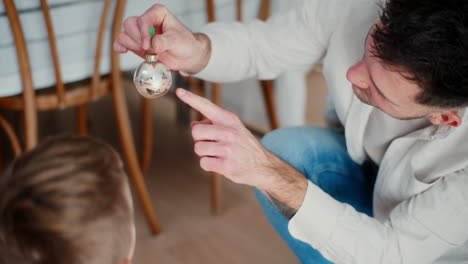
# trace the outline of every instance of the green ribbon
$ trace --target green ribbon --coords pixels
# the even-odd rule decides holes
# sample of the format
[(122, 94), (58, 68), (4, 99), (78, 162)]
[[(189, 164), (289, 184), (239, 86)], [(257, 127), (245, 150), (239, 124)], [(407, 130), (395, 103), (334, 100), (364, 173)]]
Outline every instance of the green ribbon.
[(150, 29), (151, 40), (150, 41), (150, 48), (153, 48), (152, 43), (152, 39), (154, 38), (155, 34), (155, 29), (156, 28), (152, 27)]

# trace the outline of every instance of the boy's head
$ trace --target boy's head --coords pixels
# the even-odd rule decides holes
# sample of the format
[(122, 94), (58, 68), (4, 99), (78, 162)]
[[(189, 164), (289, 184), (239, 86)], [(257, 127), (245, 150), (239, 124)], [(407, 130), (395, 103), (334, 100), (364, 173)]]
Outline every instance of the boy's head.
[(128, 262), (133, 252), (135, 237), (132, 202), (126, 176), (120, 158), (110, 146), (98, 140), (87, 137), (65, 135), (48, 139), (34, 149), (18, 158), (0, 177), (0, 263), (69, 264), (85, 263), (90, 264), (119, 264)]

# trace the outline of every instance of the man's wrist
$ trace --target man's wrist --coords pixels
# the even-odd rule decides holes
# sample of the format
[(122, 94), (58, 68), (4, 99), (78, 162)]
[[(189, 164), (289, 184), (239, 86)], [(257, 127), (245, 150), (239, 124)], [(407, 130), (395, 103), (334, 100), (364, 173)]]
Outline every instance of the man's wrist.
[(308, 186), (308, 182), (304, 175), (288, 164), (272, 154), (271, 155), (273, 156), (270, 161), (269, 168), (270, 172), (268, 173), (271, 178), (267, 186), (263, 186), (263, 188), (258, 188), (267, 195), (270, 200), (280, 211), (284, 215), (288, 218), (291, 218), (300, 207), (304, 199)]
[(186, 72), (190, 74), (195, 74), (200, 72), (201, 71), (207, 66), (209, 61), (211, 57), (211, 41), (208, 36), (202, 33), (195, 33), (194, 36), (197, 41), (197, 48), (194, 65), (193, 64), (192, 70), (188, 71)]
[(278, 182), (266, 191), (270, 194), (275, 197), (289, 207), (297, 210), (301, 206), (305, 196), (307, 190), (308, 182), (304, 175), (299, 172), (291, 167), (290, 174), (286, 176), (281, 178)]

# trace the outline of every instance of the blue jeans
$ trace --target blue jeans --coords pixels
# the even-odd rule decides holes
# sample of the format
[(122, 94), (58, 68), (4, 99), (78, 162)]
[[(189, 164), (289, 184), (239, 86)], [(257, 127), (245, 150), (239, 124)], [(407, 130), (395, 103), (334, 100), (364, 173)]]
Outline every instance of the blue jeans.
[[(312, 182), (337, 200), (349, 204), (359, 211), (372, 217), (372, 196), (375, 177), (377, 171), (375, 167), (369, 163), (362, 165), (356, 163), (348, 156), (344, 135), (333, 130), (308, 126), (310, 127), (296, 127), (280, 129), (267, 134), (262, 140), (262, 144), (270, 151), (298, 170)], [(309, 245), (292, 237), (288, 230), (288, 220), (269, 201), (261, 192), (255, 190), (259, 202), (262, 207), (267, 218), (282, 238), (297, 256), (302, 263), (332, 263), (327, 260), (316, 250)]]

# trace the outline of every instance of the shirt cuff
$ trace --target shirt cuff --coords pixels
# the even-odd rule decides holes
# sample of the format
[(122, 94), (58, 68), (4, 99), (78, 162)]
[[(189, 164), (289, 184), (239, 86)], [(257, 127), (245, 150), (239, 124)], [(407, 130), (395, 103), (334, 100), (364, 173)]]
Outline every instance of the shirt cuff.
[(289, 221), (288, 228), (292, 236), (311, 245), (317, 249), (321, 248), (330, 241), (329, 240), (335, 229), (339, 215), (344, 209), (344, 205), (336, 200), (326, 193), (313, 183), (309, 181), (304, 200), (301, 206), (293, 218)]
[(230, 50), (231, 43), (229, 43), (229, 38), (225, 37), (226, 32), (223, 29), (222, 23), (217, 22), (205, 25), (200, 32), (208, 36), (210, 40), (211, 44), (211, 55), (207, 65), (199, 72), (195, 74), (191, 74), (184, 72), (179, 72), (184, 76), (192, 76), (201, 79), (213, 82), (224, 82), (225, 80), (222, 76), (226, 75), (222, 71), (228, 67), (230, 62), (225, 58), (227, 58), (226, 54), (229, 54)]

